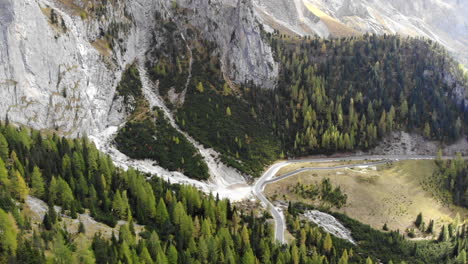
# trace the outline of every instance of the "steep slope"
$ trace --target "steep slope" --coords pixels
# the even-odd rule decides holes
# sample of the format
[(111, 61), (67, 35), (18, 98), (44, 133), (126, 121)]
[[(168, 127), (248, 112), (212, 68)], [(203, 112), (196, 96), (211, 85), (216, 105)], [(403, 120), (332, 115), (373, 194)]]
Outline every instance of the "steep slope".
[[(0, 0), (1, 9), (0, 76), (0, 113), (10, 121), (40, 129), (53, 129), (63, 135), (76, 136), (82, 134), (95, 135), (94, 139), (101, 145), (101, 140), (112, 140), (112, 137), (98, 138), (124, 124), (130, 112), (128, 102), (115, 91), (128, 64), (138, 61), (143, 71), (147, 53), (154, 44), (153, 37), (160, 29), (155, 17), (171, 18), (181, 7), (186, 11), (176, 23), (182, 32), (195, 26), (204, 39), (213, 42), (217, 48), (213, 52), (219, 56), (223, 78), (231, 83), (251, 82), (261, 87), (274, 88), (278, 72), (271, 48), (263, 41), (260, 29), (252, 10), (251, 2), (218, 0), (209, 4), (203, 1), (179, 1), (175, 2), (142, 0), (132, 1), (121, 0), (98, 3), (82, 0), (19, 0)], [(215, 184), (226, 186), (232, 183), (243, 183), (244, 179), (238, 173), (215, 160), (217, 154), (193, 141), (200, 153), (204, 155)], [(164, 103), (158, 99), (158, 83), (143, 87), (149, 91), (144, 94), (149, 103), (165, 109)], [(166, 175), (173, 174), (161, 168), (149, 172), (159, 171)], [(164, 110), (164, 114), (170, 121), (172, 113)], [(225, 23), (226, 17), (233, 23)], [(186, 31), (180, 37), (188, 36)], [(164, 46), (168, 43), (157, 43)]]
[[(357, 32), (310, 2), (297, 1), (282, 3), (288, 12), (282, 13), (269, 2), (222, 0), (206, 2), (201, 0), (155, 1), (145, 0), (131, 1), (125, 0), (97, 3), (83, 0), (0, 0), (2, 8), (0, 60), (0, 94), (5, 100), (0, 101), (0, 111), (12, 121), (41, 129), (54, 129), (65, 135), (75, 136), (81, 134), (104, 135), (123, 127), (131, 113), (128, 100), (115, 90), (129, 64), (137, 63), (144, 84), (142, 96), (148, 101), (147, 113), (158, 112), (153, 107), (158, 107), (175, 130), (186, 138), (187, 148), (195, 147), (209, 167), (211, 176), (231, 179), (227, 183), (244, 183), (240, 174), (231, 169), (228, 177), (225, 167), (220, 161), (248, 175), (259, 175), (266, 165), (278, 157), (370, 147), (386, 134), (386, 119), (390, 130), (406, 129), (407, 113), (399, 115), (400, 94), (408, 96), (412, 87), (417, 87), (408, 105), (401, 104), (402, 113), (410, 111), (417, 122), (416, 131), (441, 140), (449, 140), (459, 137), (465, 130), (462, 106), (459, 110), (444, 96), (439, 100), (438, 113), (428, 113), (429, 101), (420, 94), (426, 86), (437, 88), (431, 99), (445, 95), (455, 98), (461, 107), (466, 90), (460, 76), (453, 74), (454, 63), (447, 59), (444, 51), (436, 50), (434, 60), (428, 60), (426, 53), (415, 52), (424, 65), (408, 57), (420, 47), (431, 52), (433, 44), (411, 41), (399, 48), (400, 38), (375, 37), (332, 41), (300, 41), (294, 38), (286, 40), (274, 34), (266, 34), (258, 20), (261, 10), (275, 18), (291, 21), (298, 27), (291, 29), (294, 34), (317, 34), (325, 36), (336, 34), (352, 35)], [(165, 162), (172, 171), (184, 171), (184, 160)], [(365, 108), (370, 102), (377, 112), (362, 119)], [(359, 114), (349, 114), (346, 108), (355, 102)], [(363, 66), (360, 76), (353, 73), (354, 66)], [(405, 70), (399, 68), (398, 61), (407, 61)], [(381, 123), (377, 137), (377, 125), (380, 114), (384, 116)], [(362, 96), (366, 90), (376, 90), (367, 98)], [(446, 114), (446, 120), (437, 121), (438, 114)], [(311, 120), (318, 116), (328, 122)], [(318, 95), (325, 96), (321, 102), (317, 102)], [(394, 73), (400, 76), (397, 83), (393, 77)], [(348, 87), (341, 87), (338, 83), (346, 83)], [(400, 58), (401, 51), (408, 55)], [(343, 123), (335, 127), (334, 121)], [(104, 139), (112, 141), (112, 135)], [(362, 81), (366, 76), (372, 80)]]
[[(468, 16), (468, 6), (465, 1), (455, 0), (427, 0), (406, 1), (402, 0), (392, 1), (379, 0), (375, 1), (361, 0), (356, 1), (344, 0), (298, 0), (294, 1), (280, 0), (256, 0), (256, 11), (264, 22), (284, 32), (294, 32), (301, 35), (316, 34), (322, 37), (337, 36), (347, 36), (353, 33), (399, 34), (411, 36), (423, 36), (439, 42), (447, 48), (457, 57), (459, 61), (467, 65), (468, 61)], [(283, 9), (278, 7), (288, 7)]]
[[(156, 11), (167, 17), (172, 15), (168, 2), (144, 0), (130, 1), (107, 1), (105, 6), (82, 0), (67, 1), (61, 0), (1, 0), (0, 32), (2, 41), (0, 43), (0, 96), (4, 99), (0, 103), (0, 112), (7, 114), (10, 120), (42, 129), (54, 128), (65, 134), (75, 135), (85, 132), (89, 134), (101, 131), (109, 124), (120, 124), (125, 116), (118, 111), (110, 111), (115, 88), (126, 65), (136, 59), (138, 53), (142, 54), (146, 51), (151, 32), (157, 25), (153, 23)], [(191, 17), (192, 23), (199, 25), (206, 37), (216, 42), (223, 57), (223, 70), (233, 81), (241, 83), (248, 81), (267, 87), (273, 87), (277, 74), (277, 67), (273, 60), (271, 50), (263, 43), (249, 3), (230, 1), (212, 1), (211, 6), (202, 1), (179, 1), (181, 6), (186, 6), (194, 11)], [(225, 23), (225, 17), (229, 17), (236, 23)], [(236, 55), (236, 60), (231, 59), (230, 55)], [(119, 110), (119, 105), (113, 107)]]
[[(1, 93), (0, 111), (13, 121), (39, 128), (54, 128), (66, 133), (74, 134), (102, 127), (106, 122), (111, 100), (108, 95), (113, 93), (116, 80), (120, 76), (119, 66), (127, 59), (119, 49), (109, 50), (109, 43), (100, 36), (109, 33), (112, 22), (124, 26), (130, 23), (122, 8), (110, 9), (108, 16), (114, 19), (97, 19), (91, 18), (84, 20), (59, 7), (56, 2), (28, 0), (20, 1), (1, 0), (2, 12), (0, 54), (1, 68), (0, 73)], [(101, 42), (99, 50), (91, 44)], [(111, 38), (120, 38), (119, 32)], [(108, 56), (110, 52), (114, 53), (112, 57)]]

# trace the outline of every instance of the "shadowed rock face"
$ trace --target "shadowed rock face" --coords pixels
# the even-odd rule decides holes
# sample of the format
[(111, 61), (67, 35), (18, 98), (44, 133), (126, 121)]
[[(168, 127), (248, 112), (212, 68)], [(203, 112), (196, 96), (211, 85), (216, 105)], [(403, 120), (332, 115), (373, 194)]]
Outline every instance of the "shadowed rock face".
[(13, 19), (14, 14), (11, 7), (11, 0), (0, 0), (0, 65), (1, 71), (6, 72), (9, 70), (8, 41), (8, 29)]
[(254, 84), (264, 88), (270, 89), (275, 87), (278, 71), (278, 67), (274, 61), (271, 48), (266, 44), (262, 38), (259, 24), (253, 10), (253, 6), (251, 1), (224, 0), (212, 0), (208, 6), (206, 0), (181, 0), (177, 2), (182, 7), (196, 11), (187, 15), (190, 23), (200, 28), (207, 39), (216, 43), (220, 50), (223, 71), (228, 75), (231, 80), (237, 83), (243, 83), (247, 81), (253, 81)]
[(6, 28), (13, 20), (13, 14), (11, 8), (11, 1), (9, 0), (0, 0), (0, 25), (2, 26), (2, 30), (5, 26)]

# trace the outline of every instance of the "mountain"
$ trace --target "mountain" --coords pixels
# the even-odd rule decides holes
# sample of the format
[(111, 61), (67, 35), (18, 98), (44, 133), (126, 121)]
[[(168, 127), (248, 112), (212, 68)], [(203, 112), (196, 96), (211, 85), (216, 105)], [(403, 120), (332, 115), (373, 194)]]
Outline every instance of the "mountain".
[[(403, 2), (363, 1), (149, 0), (0, 0), (0, 231), (0, 263), (244, 263), (333, 263), (465, 263), (468, 247), (466, 217), (468, 164), (460, 154), (453, 160), (454, 152), (468, 153), (468, 74), (459, 62), (466, 58), (466, 6), (459, 2), (428, 1)], [(370, 204), (382, 211), (391, 208), (389, 216), (381, 217), (365, 206), (348, 205), (354, 199), (375, 200)], [(356, 180), (339, 182), (325, 178), (317, 185), (318, 175), (349, 179), (351, 170)], [(364, 209), (362, 223), (348, 217), (358, 208)], [(315, 181), (303, 184), (292, 179), (297, 173)], [(273, 194), (264, 193), (265, 187), (273, 182), (279, 188)], [(350, 192), (352, 182), (364, 190)], [(334, 153), (336, 157), (316, 158)]]
[(415, 37), (419, 36), (431, 39), (440, 43), (444, 46), (462, 63), (468, 65), (468, 19), (466, 15), (468, 8), (465, 1), (455, 0), (422, 0), (410, 1), (360, 0), (356, 1), (344, 0), (297, 0), (293, 1), (283, 0), (255, 0), (255, 9), (262, 21), (271, 27), (286, 33), (304, 35), (314, 34), (323, 37), (337, 37), (354, 35), (366, 33), (385, 34), (398, 34)]
[[(463, 70), (437, 42), (382, 35), (359, 35), (364, 30), (338, 20), (358, 9), (365, 22), (383, 33), (387, 28), (374, 26), (375, 20), (356, 3), (341, 2), (319, 3), (295, 1), (274, 1), (188, 0), (174, 1), (124, 0), (99, 2), (78, 0), (1, 0), (2, 12), (1, 21), (0, 66), (0, 112), (12, 122), (44, 130), (54, 130), (65, 136), (91, 135), (100, 147), (124, 163), (130, 159), (151, 159), (158, 172), (172, 178), (176, 172), (198, 179), (212, 179), (220, 185), (245, 184), (245, 177), (259, 176), (265, 166), (280, 157), (361, 150), (366, 151), (375, 146), (392, 131), (406, 131), (451, 145), (465, 134), (467, 79)], [(446, 32), (460, 31), (462, 39), (464, 31), (455, 27)], [(331, 38), (327, 40), (309, 36), (313, 34)], [(352, 36), (338, 41), (332, 36)], [(284, 34), (275, 34), (272, 27)], [(370, 6), (385, 6), (376, 2)], [(415, 15), (426, 13), (418, 9)], [(176, 142), (179, 148), (169, 147)]]
[[(123, 0), (102, 2), (58, 0), (54, 1), (40, 0), (2, 0), (0, 3), (2, 15), (0, 19), (1, 32), (0, 61), (2, 66), (0, 72), (1, 97), (0, 110), (13, 121), (42, 129), (56, 129), (67, 135), (75, 135), (85, 132), (89, 134), (101, 131), (108, 125), (120, 124), (125, 117), (115, 110), (120, 107), (112, 104), (115, 90), (125, 67), (147, 51), (153, 28), (158, 27), (155, 21), (155, 12), (168, 17), (173, 16), (170, 2), (164, 1), (153, 1), (147, 0), (127, 1)], [(204, 1), (180, 1), (180, 5), (193, 9), (196, 13), (189, 13), (187, 17), (195, 26), (199, 26), (206, 38), (217, 43), (223, 62), (224, 71), (233, 81), (242, 82), (249, 80), (266, 87), (273, 87), (278, 70), (271, 51), (261, 38), (259, 28), (250, 2), (222, 1), (217, 0), (209, 4)], [(232, 23), (224, 23), (227, 17)], [(236, 36), (231, 42), (230, 36)]]
[[(42, 129), (56, 129), (67, 135), (75, 135), (82, 133), (95, 134), (109, 125), (119, 125), (125, 118), (120, 106), (112, 101), (119, 80), (125, 67), (149, 50), (150, 38), (157, 26), (154, 18), (156, 12), (165, 17), (174, 17), (174, 10), (168, 1), (108, 1), (100, 3), (75, 0), (23, 0), (19, 1), (1, 0), (1, 27), (0, 60), (3, 65), (0, 70), (1, 101), (0, 110), (13, 121)], [(260, 33), (260, 28), (276, 27), (300, 34), (316, 34), (323, 37), (358, 34), (358, 32), (407, 34), (413, 36), (420, 35), (435, 39), (451, 50), (458, 50), (462, 62), (466, 57), (466, 6), (459, 2), (421, 1), (403, 3), (379, 1), (366, 2), (354, 1), (245, 1), (215, 0), (209, 4), (204, 1), (178, 1), (176, 5), (187, 10), (181, 18), (187, 20), (201, 31), (202, 38), (214, 42), (224, 77), (237, 84), (252, 81), (255, 85), (265, 88), (275, 88), (278, 76), (278, 62), (273, 59), (273, 52)], [(175, 21), (179, 27), (185, 27), (182, 21)]]

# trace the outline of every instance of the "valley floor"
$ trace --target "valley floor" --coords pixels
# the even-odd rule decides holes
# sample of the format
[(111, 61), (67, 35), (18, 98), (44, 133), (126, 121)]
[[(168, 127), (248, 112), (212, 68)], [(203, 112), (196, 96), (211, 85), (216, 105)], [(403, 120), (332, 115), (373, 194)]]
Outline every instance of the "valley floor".
[[(371, 166), (361, 166), (352, 168), (306, 171), (267, 185), (265, 189), (265, 194), (270, 200), (302, 202), (319, 206), (319, 202), (306, 199), (294, 192), (294, 187), (299, 183), (304, 185), (317, 184), (325, 178), (329, 178), (333, 186), (340, 186), (343, 193), (347, 195), (347, 203), (343, 208), (331, 210), (343, 213), (363, 223), (368, 224), (377, 229), (381, 229), (386, 222), (390, 230), (399, 230), (404, 233), (407, 228), (415, 228), (414, 224), (417, 214), (422, 213), (425, 223), (435, 219), (435, 230), (439, 230), (442, 224), (451, 222), (458, 212), (463, 220), (468, 218), (468, 210), (442, 201), (436, 194), (431, 192), (432, 176), (435, 170), (434, 160), (406, 160)], [(281, 169), (277, 174), (278, 176), (302, 167), (321, 167), (326, 166), (328, 167), (353, 163), (353, 161), (345, 162), (323, 162), (318, 165), (314, 163), (296, 163)]]

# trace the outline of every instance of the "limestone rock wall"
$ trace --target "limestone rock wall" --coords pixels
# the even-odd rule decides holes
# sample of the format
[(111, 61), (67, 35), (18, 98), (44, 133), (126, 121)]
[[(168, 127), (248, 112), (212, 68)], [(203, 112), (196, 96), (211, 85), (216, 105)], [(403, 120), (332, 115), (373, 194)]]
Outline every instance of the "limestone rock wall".
[[(142, 58), (149, 47), (152, 31), (158, 26), (154, 22), (154, 16), (156, 11), (166, 15), (171, 15), (171, 2), (164, 0), (126, 0), (108, 1), (107, 6), (98, 6), (91, 8), (85, 6), (88, 1), (40, 0), (0, 0), (0, 119), (7, 117), (12, 121), (40, 129), (56, 129), (64, 134), (73, 136), (83, 133), (94, 134), (103, 130), (106, 126), (120, 124), (126, 119), (120, 100), (114, 100), (115, 90), (124, 69), (136, 59)], [(267, 88), (274, 88), (279, 69), (274, 61), (271, 49), (262, 39), (259, 26), (250, 1), (240, 0), (177, 0), (178, 5), (195, 10), (185, 21), (201, 29), (206, 38), (216, 43), (222, 56), (223, 69), (228, 77), (236, 83), (251, 81), (257, 85)]]

